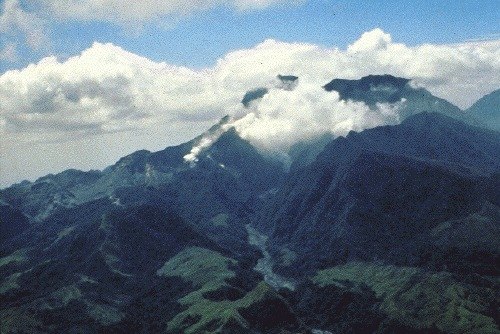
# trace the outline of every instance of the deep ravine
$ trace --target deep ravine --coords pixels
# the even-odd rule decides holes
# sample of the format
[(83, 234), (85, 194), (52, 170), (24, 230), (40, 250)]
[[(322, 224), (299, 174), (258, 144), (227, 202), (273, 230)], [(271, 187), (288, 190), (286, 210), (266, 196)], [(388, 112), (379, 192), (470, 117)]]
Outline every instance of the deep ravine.
[(278, 274), (273, 271), (273, 260), (270, 254), (267, 249), (267, 243), (268, 237), (258, 231), (249, 224), (245, 226), (248, 234), (248, 241), (250, 245), (254, 245), (262, 252), (263, 256), (262, 258), (258, 260), (257, 264), (254, 269), (263, 275), (266, 282), (276, 290), (283, 288), (285, 288), (293, 291), (295, 288), (295, 283), (291, 280), (284, 277)]

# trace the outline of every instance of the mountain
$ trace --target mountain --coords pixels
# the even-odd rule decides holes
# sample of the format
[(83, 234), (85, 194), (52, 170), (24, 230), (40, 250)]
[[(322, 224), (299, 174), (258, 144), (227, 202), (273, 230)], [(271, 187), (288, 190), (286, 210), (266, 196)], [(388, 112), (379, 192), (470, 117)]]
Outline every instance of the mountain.
[(500, 167), (500, 137), (498, 133), (472, 127), (442, 115), (431, 113), (422, 113), (408, 118), (401, 125), (379, 127), (359, 133), (351, 132), (348, 136), (335, 139), (321, 152), (312, 164), (291, 174), (258, 220), (260, 226), (271, 233), (271, 243), (295, 254), (295, 261), (288, 264), (287, 274), (294, 275), (351, 260), (375, 261), (379, 260), (400, 265), (420, 263), (422, 256), (418, 251), (422, 239), (441, 223), (477, 212), (488, 203), (498, 207), (500, 203), (497, 185)]
[[(71, 218), (76, 212), (63, 214), (67, 227), (61, 230), (40, 226), (28, 232), (36, 241), (2, 259), (1, 266), (2, 277), (6, 277), (0, 288), (2, 295), (2, 332), (16, 331), (31, 332), (99, 332), (103, 331), (134, 332), (141, 331), (154, 332), (168, 328), (174, 332), (197, 332), (204, 328), (228, 328), (239, 332), (252, 328), (259, 328), (270, 332), (280, 324), (288, 328), (300, 328), (298, 321), (284, 300), (248, 268), (222, 249), (173, 214), (145, 205), (123, 208), (110, 208), (113, 203), (87, 203), (95, 213), (82, 221), (80, 217)], [(267, 307), (272, 307), (281, 312), (278, 322), (263, 323), (255, 320), (255, 313)], [(207, 314), (201, 319), (196, 317), (200, 309), (217, 309), (225, 304), (228, 314)], [(224, 301), (227, 297), (232, 301), (231, 313)], [(86, 209), (72, 208), (81, 214)]]
[(340, 79), (335, 79), (328, 83), (323, 88), (327, 91), (337, 91), (341, 100), (349, 100), (366, 103), (373, 110), (377, 109), (377, 104), (382, 103), (388, 103), (392, 104), (401, 103), (399, 111), (402, 120), (403, 119), (421, 112), (434, 112), (441, 113), (447, 116), (458, 119), (473, 125), (480, 125), (480, 123), (474, 118), (446, 100), (436, 97), (424, 88), (414, 86), (410, 80), (389, 75), (371, 75), (354, 80)]
[[(405, 101), (402, 124), (374, 128), (336, 138), (328, 133), (291, 146), (289, 166), (256, 149), (239, 135), (226, 118), (192, 141), (156, 152), (136, 151), (101, 171), (68, 170), (0, 190), (0, 332), (61, 333), (131, 333), (466, 333), (499, 333), (498, 308), (500, 242), (496, 236), (500, 233), (500, 134), (445, 115), (463, 111), (400, 78), (388, 76), (371, 76), (357, 80), (333, 80), (325, 89), (338, 91), (340, 98), (366, 102), (377, 113), (377, 103)], [(278, 88), (292, 90), (300, 78), (286, 75), (277, 77)], [(248, 107), (267, 93), (263, 91), (247, 95)]]
[[(167, 329), (172, 332), (194, 332), (219, 329), (241, 332), (258, 330), (271, 333), (285, 328), (300, 328), (301, 324), (282, 297), (273, 290), (253, 268), (259, 256), (258, 249), (248, 244), (245, 224), (261, 194), (276, 186), (284, 174), (282, 164), (263, 156), (232, 129), (221, 134), (210, 147), (202, 149), (193, 165), (183, 158), (206, 137), (214, 135), (225, 120), (204, 134), (187, 143), (157, 152), (139, 151), (123, 158), (103, 171), (84, 172), (72, 170), (15, 185), (0, 191), (2, 240), (0, 255), (1, 332), (19, 331), (82, 332), (114, 331), (121, 332), (139, 331), (154, 332)], [(199, 309), (227, 307), (226, 298), (231, 300), (231, 310), (222, 315), (214, 313), (198, 319)], [(281, 312), (267, 319), (259, 313), (269, 307)], [(175, 264), (178, 258), (189, 263), (185, 268)]]
[(471, 115), (483, 123), (487, 127), (493, 130), (500, 131), (500, 89), (499, 89), (483, 97), (473, 104), (466, 112)]
[[(380, 127), (333, 140), (310, 165), (292, 172), (266, 208), (255, 218), (254, 223), (267, 234), (275, 269), (281, 276), (292, 277), (302, 283), (288, 297), (292, 306), (307, 325), (336, 333), (353, 332), (370, 332), (398, 333), (419, 332), (415, 328), (426, 328), (428, 332), (458, 333), (463, 332), (498, 333), (498, 323), (494, 315), (497, 304), (494, 297), (498, 292), (500, 243), (497, 236), (500, 231), (500, 137), (498, 133), (470, 126), (442, 115), (422, 113), (408, 118), (400, 125)], [(480, 303), (467, 304), (473, 297)], [(461, 291), (458, 295), (449, 291)]]
[(409, 93), (414, 91), (416, 89), (409, 87), (410, 80), (408, 79), (395, 77), (390, 75), (369, 75), (358, 80), (334, 79), (323, 87), (327, 91), (337, 91), (341, 100), (348, 100), (361, 101), (372, 107), (377, 103), (397, 103)]
[(30, 227), (30, 223), (28, 217), (19, 210), (14, 208), (10, 205), (6, 204), (0, 204), (0, 242), (4, 242), (9, 239), (21, 234)]
[[(250, 144), (239, 137), (233, 128), (224, 133), (208, 148), (201, 152), (195, 165), (188, 164), (184, 158), (198, 142), (218, 129), (221, 125), (216, 125), (205, 134), (187, 143), (157, 152), (139, 151), (120, 159), (117, 163), (100, 172), (96, 171), (85, 172), (69, 170), (59, 174), (45, 176), (32, 183), (24, 182), (0, 191), (0, 198), (30, 217), (35, 223), (42, 223), (59, 211), (100, 199), (108, 199), (117, 207), (125, 207), (138, 204), (151, 204), (174, 211), (196, 229), (209, 235), (229, 247), (236, 247), (246, 239), (246, 234), (241, 217), (251, 210), (252, 203), (259, 200), (258, 196), (275, 187), (284, 175), (283, 167), (280, 162), (264, 157)], [(228, 228), (242, 233), (227, 233)]]

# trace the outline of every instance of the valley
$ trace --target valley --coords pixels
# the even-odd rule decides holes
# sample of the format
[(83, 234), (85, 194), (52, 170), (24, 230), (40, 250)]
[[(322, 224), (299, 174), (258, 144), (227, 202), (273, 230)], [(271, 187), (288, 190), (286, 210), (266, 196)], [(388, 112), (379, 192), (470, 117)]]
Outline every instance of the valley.
[[(325, 95), (339, 91), (339, 98), (367, 105), (373, 113), (380, 113), (380, 104), (405, 102), (395, 124), (379, 125), (338, 136), (327, 133), (305, 139), (288, 149), (286, 159), (256, 147), (239, 132), (233, 118), (226, 117), (191, 141), (154, 152), (142, 150), (129, 154), (103, 170), (88, 171), (68, 170), (12, 185), (0, 191), (0, 317), (2, 333), (307, 333), (499, 333), (500, 185), (500, 133), (459, 108), (421, 88), (410, 85), (409, 80), (381, 74), (355, 80), (335, 79), (323, 87)], [(270, 90), (260, 87), (245, 95), (244, 109), (263, 102)], [(293, 76), (279, 76), (280, 89), (293, 93), (301, 78)], [(471, 109), (477, 114), (496, 115), (490, 109), (495, 97), (490, 95)]]

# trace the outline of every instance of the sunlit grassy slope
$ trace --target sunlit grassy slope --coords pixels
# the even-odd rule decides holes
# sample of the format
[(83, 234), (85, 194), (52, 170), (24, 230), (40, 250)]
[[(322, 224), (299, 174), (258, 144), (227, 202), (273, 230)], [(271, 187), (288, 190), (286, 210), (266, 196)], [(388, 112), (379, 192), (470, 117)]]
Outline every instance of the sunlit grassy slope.
[(359, 262), (351, 262), (347, 264), (320, 271), (313, 278), (313, 282), (320, 286), (335, 285), (343, 285), (366, 286), (373, 290), (378, 298), (382, 299), (381, 310), (389, 316), (403, 323), (418, 329), (435, 327), (449, 333), (500, 333), (492, 317), (484, 314), (492, 314), (495, 295), (493, 289), (477, 287), (459, 282), (453, 278), (451, 274), (442, 272), (432, 273), (425, 272), (417, 268), (407, 267), (400, 267)]

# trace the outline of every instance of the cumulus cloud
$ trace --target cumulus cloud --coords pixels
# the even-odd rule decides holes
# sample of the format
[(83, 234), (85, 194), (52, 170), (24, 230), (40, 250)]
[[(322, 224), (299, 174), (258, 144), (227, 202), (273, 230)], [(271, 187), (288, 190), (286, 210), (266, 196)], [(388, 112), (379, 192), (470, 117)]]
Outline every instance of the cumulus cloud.
[(199, 154), (209, 147), (227, 130), (234, 127), (241, 137), (248, 140), (262, 151), (275, 155), (286, 157), (288, 151), (292, 145), (299, 141), (311, 139), (327, 133), (337, 136), (344, 136), (350, 131), (359, 131), (381, 125), (396, 124), (400, 121), (399, 109), (404, 106), (405, 100), (392, 104), (377, 104), (375, 110), (361, 102), (345, 101), (341, 100), (337, 92), (328, 92), (315, 82), (304, 82), (300, 80), (295, 81), (293, 87), (276, 82), (261, 99), (253, 101), (246, 107), (240, 105), (233, 110), (232, 117), (214, 131), (207, 132), (184, 158), (187, 163), (194, 165), (198, 160)]
[(252, 104), (249, 110), (242, 117), (235, 120), (232, 124), (243, 138), (247, 139), (263, 150), (273, 152), (285, 152), (297, 141), (309, 139), (326, 133), (330, 133), (335, 136), (345, 136), (350, 130), (358, 131), (382, 125), (399, 123), (399, 110), (404, 101), (393, 104), (379, 104), (376, 111), (372, 110), (364, 103), (340, 100), (338, 93), (334, 92), (327, 92), (314, 82), (305, 82), (301, 81), (293, 91), (273, 87), (259, 102)]
[(373, 50), (382, 50), (387, 49), (388, 45), (392, 42), (391, 36), (383, 31), (379, 28), (374, 29), (374, 30), (363, 33), (361, 37), (347, 48), (350, 53), (363, 52), (369, 52)]
[(148, 0), (127, 2), (126, 4), (121, 0), (63, 0), (55, 1), (43, 0), (46, 6), (58, 17), (62, 19), (69, 19), (89, 21), (107, 21), (122, 24), (126, 23), (154, 21), (165, 18), (179, 18), (197, 12), (205, 11), (218, 6), (227, 6), (239, 11), (263, 9), (273, 5), (282, 4), (291, 4), (298, 3), (298, 0), (199, 0), (195, 1), (175, 0)]
[(0, 15), (0, 34), (4, 35), (6, 39), (11, 40), (3, 47), (8, 47), (12, 48), (12, 44), (20, 38), (24, 39), (27, 45), (34, 50), (38, 50), (44, 46), (47, 42), (44, 22), (36, 13), (25, 11), (21, 6), (18, 0), (5, 0), (1, 9), (2, 11)]
[[(325, 130), (341, 135), (351, 130), (356, 130), (397, 121), (397, 106), (379, 106), (380, 112), (374, 115), (364, 105), (339, 101), (337, 94), (324, 92), (320, 87), (334, 78), (357, 79), (368, 74), (389, 74), (412, 79), (412, 85), (426, 88), (436, 95), (465, 108), (482, 96), (500, 87), (500, 41), (480, 41), (449, 45), (429, 45), (408, 46), (393, 41), (390, 35), (377, 28), (364, 34), (345, 50), (302, 43), (285, 43), (269, 39), (252, 48), (232, 52), (221, 58), (213, 67), (197, 70), (155, 62), (128, 52), (114, 45), (96, 43), (81, 54), (62, 61), (51, 56), (20, 70), (8, 71), (0, 76), (0, 130), (5, 145), (28, 141), (47, 142), (84, 138), (96, 134), (111, 134), (129, 133), (132, 138), (140, 133), (148, 150), (166, 145), (164, 133), (168, 133), (168, 137), (189, 139), (172, 130), (182, 127), (190, 135), (201, 126), (215, 123), (226, 114), (234, 116), (234, 125), (241, 134), (263, 149), (273, 146), (286, 147), (297, 138), (305, 138)], [(244, 109), (240, 102), (246, 91), (265, 86), (270, 89), (260, 102)], [(299, 84), (288, 89), (276, 86), (276, 74), (299, 76)], [(113, 155), (117, 157), (129, 152), (125, 151)]]
[(22, 70), (8, 71), (0, 77), (0, 115), (5, 121), (7, 130), (13, 132), (34, 132), (40, 130), (57, 133), (74, 132), (94, 133), (111, 132), (146, 126), (150, 121), (158, 121), (160, 117), (168, 121), (198, 120), (208, 116), (211, 120), (222, 113), (221, 106), (215, 105), (215, 97), (209, 98), (202, 86), (210, 87), (209, 77), (185, 68), (171, 66), (163, 63), (156, 63), (130, 53), (110, 44), (96, 44), (79, 55), (60, 63), (55, 57), (47, 58)]
[[(325, 49), (312, 44), (290, 43), (268, 40), (250, 49), (231, 52), (221, 59), (211, 68), (196, 70), (155, 62), (128, 52), (114, 45), (97, 43), (77, 56), (61, 61), (53, 57), (46, 58), (21, 70), (9, 71), (0, 76), (0, 115), (8, 132), (62, 132), (98, 133), (119, 131), (173, 122), (215, 121), (226, 114), (235, 113), (245, 92), (254, 88), (270, 86), (278, 73), (297, 75), (302, 83), (297, 91), (277, 90), (263, 99), (275, 108), (283, 101), (298, 99), (299, 107), (314, 115), (313, 110), (334, 110), (333, 95), (323, 92), (320, 87), (334, 78), (357, 78), (370, 74), (389, 74), (414, 79), (413, 84), (425, 87), (435, 94), (463, 107), (470, 105), (478, 98), (500, 86), (500, 41), (451, 45), (424, 45), (412, 47), (392, 42), (391, 36), (378, 28), (364, 34), (344, 51), (335, 48)], [(277, 114), (288, 112), (292, 115), (299, 110), (279, 110)], [(262, 110), (258, 114), (270, 113)]]

